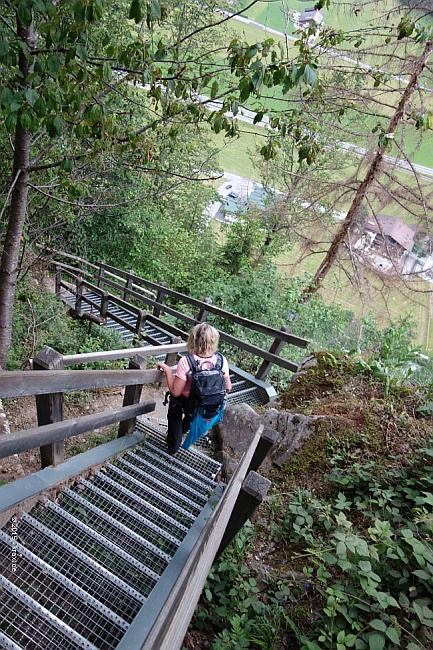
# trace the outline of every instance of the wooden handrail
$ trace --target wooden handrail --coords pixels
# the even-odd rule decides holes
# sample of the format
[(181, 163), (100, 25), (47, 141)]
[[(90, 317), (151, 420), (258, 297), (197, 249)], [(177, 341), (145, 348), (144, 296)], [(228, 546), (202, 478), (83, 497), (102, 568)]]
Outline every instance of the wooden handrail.
[(41, 372), (15, 371), (0, 371), (0, 398), (22, 397), (32, 395), (39, 395), (80, 390), (84, 390), (142, 384), (156, 384), (162, 381), (164, 375), (158, 370), (45, 370)]
[(91, 363), (95, 362), (116, 360), (130, 358), (138, 354), (144, 356), (157, 356), (186, 351), (186, 343), (178, 343), (174, 344), (160, 345), (155, 346), (139, 347), (108, 351), (89, 353), (84, 353), (72, 355), (63, 355), (63, 365), (67, 366), (85, 363)]
[[(98, 428), (136, 417), (155, 410), (155, 401), (111, 410), (62, 421), (0, 436), (0, 458), (32, 449), (45, 445), (62, 441), (68, 438), (88, 432)], [(121, 439), (119, 439), (119, 449), (122, 445)]]
[[(240, 316), (213, 305), (205, 301), (196, 299), (185, 295), (161, 285), (134, 276), (135, 284), (142, 283), (156, 291), (163, 289), (165, 294), (182, 302), (193, 306), (199, 309), (203, 309), (221, 318), (228, 320), (244, 327), (271, 337), (280, 339), (285, 342), (305, 349), (310, 344), (308, 340), (294, 335), (288, 332), (284, 332), (278, 329)], [(195, 322), (195, 319), (155, 300), (142, 295), (130, 288), (128, 295), (134, 299), (143, 301), (146, 305), (159, 308), (169, 314), (186, 321)], [(102, 279), (106, 285), (123, 293), (125, 287), (103, 278)], [(84, 280), (84, 285), (91, 289), (101, 293), (101, 289)], [(131, 304), (117, 297), (115, 302), (124, 303), (127, 309), (131, 309)], [(104, 265), (104, 268), (110, 269), (115, 268)], [(57, 265), (62, 266), (60, 262), (56, 262)]]

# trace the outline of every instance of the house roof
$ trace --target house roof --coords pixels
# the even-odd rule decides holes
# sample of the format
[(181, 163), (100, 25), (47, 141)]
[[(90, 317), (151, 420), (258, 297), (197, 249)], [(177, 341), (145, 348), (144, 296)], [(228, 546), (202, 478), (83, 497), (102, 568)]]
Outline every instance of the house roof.
[(414, 244), (415, 231), (400, 220), (395, 217), (384, 215), (375, 215), (367, 220), (365, 225), (366, 229), (376, 233), (379, 233), (391, 238), (394, 240), (407, 251), (411, 251)]
[(309, 25), (313, 23), (320, 25), (323, 21), (323, 14), (318, 10), (317, 11), (314, 7), (306, 9), (304, 12), (302, 12), (298, 19), (298, 23), (301, 25)]
[(224, 211), (227, 213), (238, 214), (243, 212), (252, 206), (263, 210), (271, 204), (275, 199), (276, 194), (280, 194), (277, 192), (272, 192), (259, 185), (255, 185), (253, 191), (249, 194), (247, 199), (240, 196), (234, 198), (229, 195), (224, 199)]

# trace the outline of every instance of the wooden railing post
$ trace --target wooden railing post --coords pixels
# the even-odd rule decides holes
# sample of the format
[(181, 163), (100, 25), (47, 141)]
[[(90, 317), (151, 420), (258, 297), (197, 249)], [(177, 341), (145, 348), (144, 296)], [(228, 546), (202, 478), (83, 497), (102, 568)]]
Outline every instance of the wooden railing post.
[(82, 298), (83, 290), (83, 279), (80, 275), (76, 280), (76, 289), (75, 310), (77, 315), (81, 315)]
[[(175, 365), (178, 357), (178, 352), (167, 353), (165, 360), (166, 364), (171, 367)], [(179, 344), (183, 342), (181, 337), (176, 336), (171, 339), (170, 344)], [(165, 375), (162, 375), (162, 379), (158, 386), (163, 388), (167, 387), (167, 381)]]
[(123, 296), (124, 301), (127, 302), (129, 301), (129, 292), (132, 287), (134, 276), (134, 271), (130, 270), (126, 278), (125, 286)]
[(56, 264), (54, 265), (55, 271), (55, 294), (58, 298), (59, 297), (61, 293), (61, 284), (62, 276), (61, 269), (60, 265)]
[[(53, 393), (49, 394), (41, 395), (36, 396), (36, 402), (38, 425), (41, 426), (63, 421), (63, 393)], [(55, 350), (47, 346), (33, 359), (33, 370), (59, 370), (63, 369), (63, 356)], [(44, 468), (50, 465), (56, 466), (64, 461), (64, 441), (62, 441), (40, 447), (41, 459), (41, 466)]]
[[(166, 287), (167, 286), (165, 282), (161, 282), (159, 287), (162, 287), (158, 292), (156, 298), (156, 302), (162, 304), (164, 300), (165, 294), (163, 287)], [(155, 306), (153, 312), (154, 317), (159, 317), (162, 308)]]
[(141, 331), (144, 329), (147, 317), (147, 311), (141, 309), (138, 313), (134, 335), (134, 345), (140, 346), (139, 345), (139, 343), (141, 339)]
[(98, 279), (97, 286), (102, 289), (104, 285), (105, 267), (104, 269), (105, 261), (106, 260), (101, 260), (100, 264), (99, 262)]
[(257, 471), (261, 465), (271, 448), (275, 443), (279, 437), (279, 433), (274, 429), (268, 428), (264, 428), (249, 466), (248, 471)]
[(101, 318), (106, 319), (108, 311), (109, 299), (110, 295), (107, 291), (103, 291), (101, 298), (101, 303), (100, 314)]
[[(272, 362), (264, 360), (261, 365), (255, 376), (256, 379), (263, 380), (268, 374), (273, 366)], [(272, 344), (269, 350), (270, 353), (278, 355), (281, 351), (285, 344), (286, 343), (277, 337)], [(291, 328), (286, 325), (281, 328), (281, 332), (287, 333), (291, 333)]]
[(270, 480), (260, 475), (254, 471), (250, 471), (244, 480), (219, 547), (216, 555), (215, 560), (219, 558), (222, 553), (227, 547), (257, 508), (264, 500), (271, 484)]
[[(123, 407), (139, 404), (140, 402), (143, 384), (139, 384), (135, 385), (125, 386), (125, 390), (123, 403)], [(122, 437), (126, 435), (131, 435), (135, 427), (135, 418), (120, 422), (118, 432), (118, 438)], [(139, 355), (137, 355), (130, 359), (129, 365), (129, 369), (145, 370), (147, 365), (147, 359)]]
[[(207, 321), (208, 316), (209, 312), (205, 307), (202, 307), (197, 317), (197, 322), (199, 323)], [(212, 304), (212, 300), (208, 297), (204, 300), (205, 303), (210, 305)]]

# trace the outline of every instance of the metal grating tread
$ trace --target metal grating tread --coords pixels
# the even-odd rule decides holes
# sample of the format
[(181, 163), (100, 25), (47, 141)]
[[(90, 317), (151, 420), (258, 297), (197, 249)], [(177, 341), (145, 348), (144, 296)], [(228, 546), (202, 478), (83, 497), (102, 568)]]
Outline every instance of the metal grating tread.
[[(175, 458), (168, 456), (164, 450), (164, 436), (152, 427), (140, 425), (147, 432), (144, 442), (102, 467), (88, 478), (76, 476), (73, 484), (60, 490), (54, 499), (42, 498), (26, 513), (12, 518), (0, 532), (0, 647), (12, 650), (78, 650), (110, 650), (116, 648), (136, 617), (146, 605), (146, 600), (167, 568), (217, 484), (214, 479), (220, 464), (200, 453), (188, 451)], [(11, 560), (11, 548), (17, 559), (13, 566)], [(195, 466), (188, 470), (189, 461)]]
[(175, 456), (169, 455), (166, 450), (165, 435), (161, 430), (151, 424), (142, 417), (138, 417), (136, 423), (136, 429), (149, 436), (144, 445), (148, 442), (150, 446), (156, 447), (164, 454), (164, 458), (168, 466), (179, 467), (187, 470), (192, 475), (209, 478), (213, 482), (221, 470), (221, 464), (210, 457), (196, 450), (191, 449), (187, 450), (180, 449)]
[(0, 541), (0, 554), (2, 574), (14, 587), (31, 596), (32, 600), (51, 613), (76, 632), (98, 646), (112, 647), (121, 639), (128, 628), (128, 624), (106, 607), (101, 605), (95, 598), (91, 598), (82, 590), (69, 580), (65, 578), (19, 544), (17, 544), (17, 550), (19, 554), (19, 571), (12, 571), (9, 559), (10, 543), (5, 535)]
[[(0, 575), (0, 585), (2, 589), (2, 605), (9, 615), (4, 620), (5, 634), (22, 648), (46, 648), (53, 650), (60, 648), (67, 650), (75, 650), (80, 647), (89, 650), (97, 650), (97, 646), (88, 641), (40, 604), (35, 602), (32, 597), (13, 585), (10, 581)], [(34, 642), (35, 630), (37, 630), (37, 643)], [(109, 647), (104, 644), (104, 650)]]
[(21, 543), (27, 548), (31, 548), (33, 553), (62, 574), (73, 581), (90, 595), (98, 598), (101, 603), (110, 607), (113, 611), (126, 621), (131, 622), (145, 601), (145, 597), (139, 593), (77, 548), (67, 542), (55, 533), (53, 533), (25, 514), (19, 524), (19, 535)]

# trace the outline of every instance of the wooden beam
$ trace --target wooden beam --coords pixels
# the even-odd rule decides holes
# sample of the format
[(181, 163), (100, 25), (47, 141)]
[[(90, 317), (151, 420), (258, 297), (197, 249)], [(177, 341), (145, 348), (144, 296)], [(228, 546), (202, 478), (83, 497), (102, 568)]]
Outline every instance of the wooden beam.
[[(106, 411), (47, 425), (0, 436), (0, 458), (2, 458), (48, 444), (52, 444), (89, 431), (135, 417), (155, 410), (155, 402), (149, 402), (141, 404)], [(119, 440), (119, 451), (121, 448), (121, 440)]]
[(0, 371), (0, 398), (21, 397), (31, 395), (41, 395), (60, 391), (65, 392), (70, 391), (103, 388), (115, 386), (124, 386), (140, 384), (158, 384), (161, 380), (161, 372), (156, 369), (152, 370), (47, 370), (42, 373), (23, 371)]
[(179, 352), (186, 351), (186, 343), (180, 343), (176, 344), (158, 345), (151, 346), (128, 348), (118, 350), (70, 355), (64, 355), (63, 361), (64, 366), (68, 366), (83, 363), (88, 363), (113, 360), (131, 358), (137, 355), (150, 356), (157, 356), (171, 353), (172, 352)]
[[(248, 329), (256, 331), (273, 338), (279, 338), (286, 343), (302, 348), (306, 348), (309, 344), (308, 340), (263, 324), (256, 321), (250, 320), (223, 309), (207, 303), (204, 301), (189, 297), (159, 284), (144, 280), (136, 276), (134, 284), (138, 285), (142, 284), (151, 288), (154, 292), (163, 291), (167, 295), (174, 298), (179, 301), (207, 311), (219, 317), (238, 324)], [(161, 303), (154, 299), (147, 298), (139, 293), (131, 290), (128, 292), (129, 296), (137, 300), (141, 300), (147, 305), (153, 307), (156, 311), (161, 310), (186, 322), (192, 321), (194, 325), (197, 321), (179, 311)], [(124, 285), (111, 281), (105, 281), (106, 285), (123, 293)], [(115, 302), (120, 305), (124, 305), (126, 309), (132, 307), (123, 300), (115, 296), (114, 297)], [(93, 290), (98, 288), (88, 282), (84, 282), (84, 285)]]

